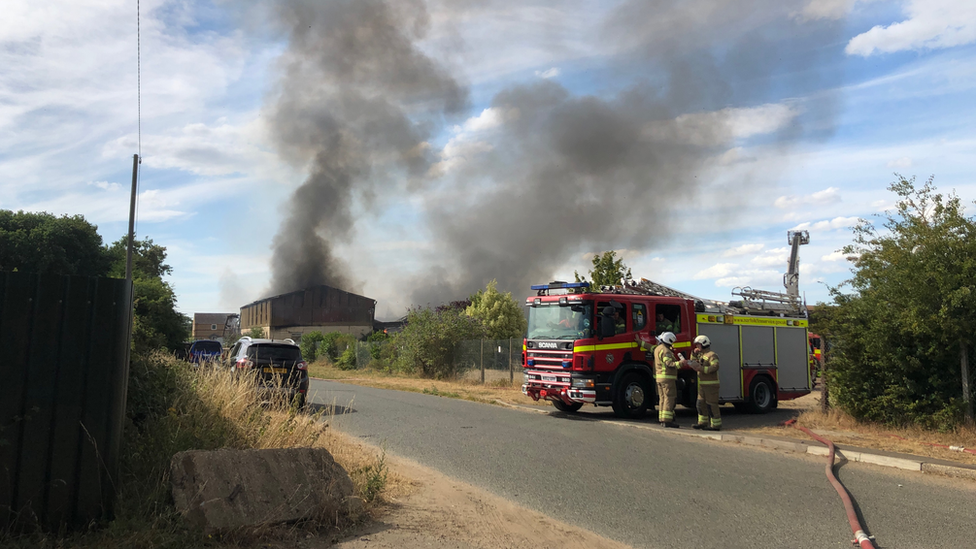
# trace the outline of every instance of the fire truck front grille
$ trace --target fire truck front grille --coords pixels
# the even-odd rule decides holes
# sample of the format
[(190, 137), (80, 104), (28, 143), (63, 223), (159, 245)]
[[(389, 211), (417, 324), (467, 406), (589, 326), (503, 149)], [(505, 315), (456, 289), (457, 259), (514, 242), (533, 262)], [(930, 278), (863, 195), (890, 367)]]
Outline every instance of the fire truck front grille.
[(557, 369), (562, 370), (567, 369), (573, 360), (573, 356), (572, 352), (555, 351), (534, 351), (527, 352), (527, 360), (530, 361), (528, 367), (542, 369)]

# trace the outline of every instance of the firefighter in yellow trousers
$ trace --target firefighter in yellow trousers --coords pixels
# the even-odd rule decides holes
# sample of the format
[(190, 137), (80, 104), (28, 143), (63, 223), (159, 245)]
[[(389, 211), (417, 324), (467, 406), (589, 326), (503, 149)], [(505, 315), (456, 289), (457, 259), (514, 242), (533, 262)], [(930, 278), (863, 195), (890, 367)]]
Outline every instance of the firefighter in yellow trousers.
[(698, 396), (696, 404), (698, 415), (698, 423), (692, 428), (713, 431), (720, 431), (722, 424), (719, 405), (719, 381), (718, 377), (719, 361), (718, 355), (710, 349), (710, 339), (704, 335), (699, 335), (694, 340), (694, 348), (691, 361), (683, 361), (698, 372)]
[[(663, 427), (678, 428), (679, 426), (674, 420), (674, 411), (676, 404), (677, 391), (676, 386), (678, 362), (673, 353), (672, 346), (677, 338), (672, 332), (665, 332), (656, 337), (659, 343), (654, 349), (655, 376), (657, 384), (659, 409), (659, 422)], [(643, 349), (647, 343), (638, 336), (637, 339)]]

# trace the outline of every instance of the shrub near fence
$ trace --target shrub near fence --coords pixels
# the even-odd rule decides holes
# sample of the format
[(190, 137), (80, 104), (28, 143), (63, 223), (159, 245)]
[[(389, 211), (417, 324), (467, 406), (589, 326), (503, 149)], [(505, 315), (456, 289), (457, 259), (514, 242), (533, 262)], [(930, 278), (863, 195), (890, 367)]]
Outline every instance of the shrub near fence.
[[(522, 338), (497, 340), (484, 339), (474, 340), (463, 340), (456, 345), (451, 357), (451, 369), (454, 378), (464, 380), (489, 384), (502, 382), (507, 383), (512, 382), (521, 369)], [(389, 342), (383, 342), (357, 342), (355, 349), (355, 360), (356, 368), (371, 368), (390, 371), (390, 358), (394, 350)]]

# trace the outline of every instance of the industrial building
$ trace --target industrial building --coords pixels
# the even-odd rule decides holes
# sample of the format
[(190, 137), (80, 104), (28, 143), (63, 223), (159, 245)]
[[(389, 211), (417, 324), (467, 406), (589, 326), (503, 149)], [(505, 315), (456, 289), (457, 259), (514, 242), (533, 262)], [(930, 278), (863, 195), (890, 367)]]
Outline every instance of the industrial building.
[(237, 313), (194, 313), (191, 334), (193, 340), (209, 339), (218, 341), (222, 343), (230, 336), (236, 334), (236, 323)]
[(341, 332), (359, 337), (372, 332), (376, 301), (372, 299), (328, 286), (321, 285), (260, 300), (244, 306), (240, 309), (240, 330), (245, 336), (255, 327), (261, 328), (263, 336), (278, 339), (291, 338), (297, 341), (303, 334), (315, 331), (325, 332)]

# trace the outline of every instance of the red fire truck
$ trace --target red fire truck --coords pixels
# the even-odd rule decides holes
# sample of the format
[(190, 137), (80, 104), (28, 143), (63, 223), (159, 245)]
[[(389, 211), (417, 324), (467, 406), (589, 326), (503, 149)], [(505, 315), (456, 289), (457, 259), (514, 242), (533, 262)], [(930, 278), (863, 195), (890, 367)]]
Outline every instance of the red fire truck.
[[(784, 278), (787, 294), (735, 287), (732, 294), (742, 299), (727, 302), (704, 300), (642, 278), (641, 282), (627, 281), (618, 286), (604, 286), (592, 293), (588, 283), (555, 282), (532, 287), (538, 294), (525, 300), (529, 310), (528, 330), (523, 349), (524, 382), (521, 391), (536, 400), (549, 400), (560, 411), (575, 412), (585, 404), (611, 406), (618, 417), (639, 418), (656, 403), (652, 351), (642, 351), (635, 340), (635, 334), (656, 335), (668, 330), (676, 334), (675, 352), (690, 356), (693, 339), (700, 334), (707, 335), (720, 358), (720, 401), (762, 414), (777, 406), (777, 402), (809, 394), (812, 384), (809, 365), (808, 320), (798, 292), (798, 246), (810, 242), (806, 231), (788, 233), (792, 251), (788, 272)], [(695, 371), (687, 368), (678, 371), (678, 403), (693, 408), (697, 395)]]

